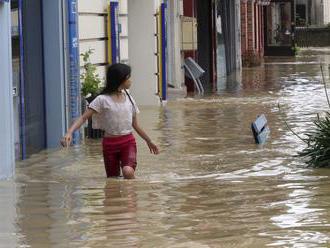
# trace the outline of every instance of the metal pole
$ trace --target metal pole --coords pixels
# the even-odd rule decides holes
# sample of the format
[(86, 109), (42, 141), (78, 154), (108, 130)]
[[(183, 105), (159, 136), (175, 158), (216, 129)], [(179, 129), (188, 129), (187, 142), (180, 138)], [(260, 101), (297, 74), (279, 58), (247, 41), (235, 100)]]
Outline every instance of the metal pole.
[(167, 41), (166, 24), (167, 26), (166, 19), (166, 10), (167, 6), (166, 3), (162, 3), (164, 4), (161, 4), (161, 25), (162, 33), (161, 31), (162, 37), (161, 35), (162, 43), (162, 51), (161, 49), (162, 57), (162, 100), (167, 100), (167, 56)]

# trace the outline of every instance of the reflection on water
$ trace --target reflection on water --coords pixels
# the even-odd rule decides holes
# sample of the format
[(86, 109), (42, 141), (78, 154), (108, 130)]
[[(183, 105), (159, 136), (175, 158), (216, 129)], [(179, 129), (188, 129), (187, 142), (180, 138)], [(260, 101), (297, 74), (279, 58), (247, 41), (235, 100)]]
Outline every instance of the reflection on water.
[[(10, 209), (0, 225), (0, 247), (43, 247), (267, 247), (328, 247), (330, 243), (330, 171), (326, 169), (306, 169), (301, 159), (292, 156), (305, 145), (285, 128), (284, 119), (299, 133), (309, 129), (315, 114), (328, 109), (320, 76), (319, 61), (329, 63), (330, 53), (326, 51), (320, 55), (308, 51), (298, 57), (270, 59), (261, 67), (245, 69), (240, 74), (228, 79), (217, 94), (200, 99), (183, 99), (168, 103), (167, 107), (141, 107), (140, 123), (160, 146), (162, 153), (158, 156), (151, 156), (142, 140), (138, 139), (138, 167), (136, 180), (105, 179), (100, 141), (88, 141), (80, 147), (53, 151), (46, 151), (18, 165), (15, 182), (1, 182), (0, 199), (9, 199), (0, 201), (1, 209)], [(271, 131), (270, 140), (263, 146), (255, 146), (249, 125), (259, 113), (264, 113), (268, 118)], [(282, 113), (278, 112), (277, 103), (282, 105)]]

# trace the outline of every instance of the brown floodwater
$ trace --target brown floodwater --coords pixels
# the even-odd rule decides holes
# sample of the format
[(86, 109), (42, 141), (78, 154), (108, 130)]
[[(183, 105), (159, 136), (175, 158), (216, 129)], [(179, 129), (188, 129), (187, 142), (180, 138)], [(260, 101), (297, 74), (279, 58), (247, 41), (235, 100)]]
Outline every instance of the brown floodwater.
[[(329, 75), (327, 66), (330, 62), (330, 49), (315, 49), (311, 51), (304, 51), (295, 58), (268, 58), (261, 67), (245, 69), (226, 82), (219, 82), (219, 94), (200, 98), (171, 100), (165, 107), (142, 107), (139, 119), (142, 126), (159, 146), (162, 154), (156, 156), (150, 155), (146, 145), (138, 137), (138, 167), (136, 180), (106, 179), (101, 154), (100, 140), (89, 140), (79, 147), (41, 152), (26, 161), (18, 163), (14, 180), (0, 182), (0, 247), (87, 247), (266, 247), (330, 247), (330, 169), (307, 169), (302, 159), (295, 156), (305, 145), (285, 127), (285, 121), (300, 134), (312, 129), (312, 122), (318, 113), (323, 113), (328, 107), (321, 78), (319, 62), (326, 64), (325, 70), (327, 81)], [(261, 113), (266, 114), (271, 132), (267, 143), (262, 146), (255, 145), (249, 125)]]

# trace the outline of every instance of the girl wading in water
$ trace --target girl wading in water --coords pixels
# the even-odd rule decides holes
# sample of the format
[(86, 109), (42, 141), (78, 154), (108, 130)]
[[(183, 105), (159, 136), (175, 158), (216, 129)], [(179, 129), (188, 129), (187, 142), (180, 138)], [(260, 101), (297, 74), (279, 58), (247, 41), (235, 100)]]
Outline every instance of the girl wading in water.
[(101, 129), (105, 131), (105, 135), (102, 142), (103, 148), (103, 154), (106, 173), (108, 177), (116, 177), (120, 176), (120, 167), (125, 179), (135, 179), (134, 175), (137, 163), (136, 157), (137, 151), (135, 138), (133, 135), (133, 129), (146, 141), (151, 153), (155, 154), (159, 153), (158, 147), (154, 144), (145, 132), (139, 127), (136, 115), (139, 110), (132, 96), (126, 90), (130, 88), (131, 84), (130, 77), (131, 69), (128, 65), (119, 63), (108, 66), (106, 78), (107, 78), (106, 85), (101, 94), (92, 101), (84, 114), (75, 121), (61, 141), (62, 146), (70, 146), (73, 132), (81, 127), (83, 123), (91, 117), (93, 117), (93, 128), (97, 129)]

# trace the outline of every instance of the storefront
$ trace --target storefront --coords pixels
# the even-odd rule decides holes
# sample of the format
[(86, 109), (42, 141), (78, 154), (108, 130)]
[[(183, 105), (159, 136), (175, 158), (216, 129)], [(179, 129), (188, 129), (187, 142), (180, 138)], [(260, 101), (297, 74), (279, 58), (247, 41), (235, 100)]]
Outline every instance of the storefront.
[[(183, 34), (182, 45), (184, 57), (193, 57), (206, 72), (201, 79), (204, 88), (206, 92), (214, 92), (222, 88), (229, 74), (241, 67), (241, 61), (240, 36), (240, 4), (239, 0), (232, 1), (226, 0), (196, 0), (192, 1), (186, 0), (183, 4), (184, 15), (182, 25)], [(194, 84), (186, 77), (186, 83), (188, 91), (194, 91)]]
[(11, 0), (11, 17), (12, 23), (11, 27), (12, 57), (13, 87), (14, 92), (13, 97), (14, 120), (15, 134), (15, 155), (16, 159), (25, 159), (30, 155), (37, 152), (46, 147), (45, 140), (45, 120), (44, 87), (42, 39), (41, 6), (41, 2), (38, 0), (29, 1), (28, 5), (26, 1), (16, 0)]
[[(217, 33), (217, 61), (218, 67), (217, 76), (222, 77), (228, 75), (236, 70), (241, 68), (241, 39), (240, 35), (241, 31), (241, 25), (240, 0), (217, 0), (216, 5), (217, 23), (216, 27)], [(225, 75), (222, 75), (223, 71), (225, 71)], [(218, 70), (220, 66), (221, 70)], [(226, 65), (221, 65), (224, 63)]]
[(266, 6), (269, 6), (271, 0), (261, 0), (257, 1), (253, 0), (241, 0), (241, 42), (242, 58), (242, 62), (243, 66), (256, 66), (261, 64), (263, 60), (264, 54), (264, 36), (265, 28), (264, 19)]
[(272, 0), (270, 4), (265, 9), (265, 16), (264, 14), (265, 22), (265, 56), (294, 56), (294, 33), (295, 9), (295, 5), (294, 0)]
[(67, 55), (64, 54), (64, 36), (63, 32), (67, 18), (64, 15), (64, 5), (62, 1), (49, 1), (44, 3), (40, 0), (31, 0), (27, 1), (19, 0), (10, 0), (11, 29), (12, 62), (11, 69), (12, 74), (14, 131), (14, 138), (15, 156), (16, 160), (25, 159), (34, 154), (46, 148), (57, 147), (59, 138), (63, 135), (66, 125), (65, 92), (66, 80), (68, 71), (65, 65)]

